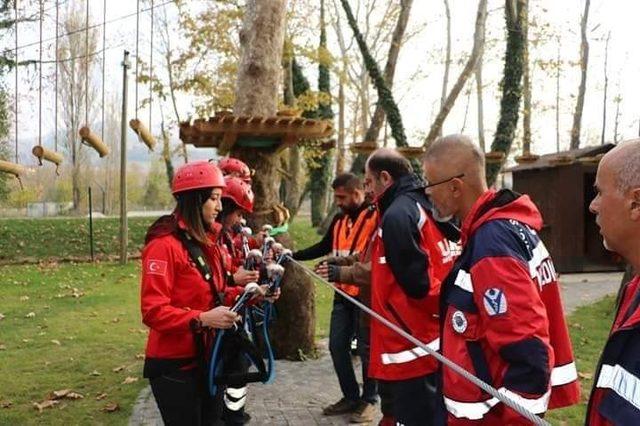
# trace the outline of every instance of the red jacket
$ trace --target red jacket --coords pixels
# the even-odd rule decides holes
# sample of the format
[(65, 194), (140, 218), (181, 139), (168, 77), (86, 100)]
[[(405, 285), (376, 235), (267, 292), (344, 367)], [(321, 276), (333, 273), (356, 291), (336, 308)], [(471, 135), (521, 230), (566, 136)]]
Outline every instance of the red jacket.
[(617, 311), (610, 335), (605, 345), (594, 379), (594, 385), (591, 395), (587, 412), (586, 424), (590, 426), (631, 425), (640, 424), (640, 366), (638, 362), (640, 351), (640, 276), (635, 276), (633, 280), (625, 286), (620, 304)]
[[(441, 281), (447, 274), (455, 258), (455, 244), (448, 241), (431, 217), (429, 211), (430, 205), (418, 180), (408, 176), (402, 178), (386, 191), (378, 203), (380, 211), (380, 225), (373, 242), (371, 281), (371, 306), (373, 310), (435, 350), (439, 349), (438, 299)], [(437, 371), (437, 362), (425, 352), (379, 322), (371, 320), (371, 345), (369, 375), (374, 378), (393, 381), (404, 380), (424, 376)]]
[[(463, 251), (443, 286), (442, 351), (443, 355), (514, 399), (536, 414), (544, 413), (548, 408), (563, 407), (579, 402), (579, 387), (572, 349), (563, 313), (556, 273), (548, 252), (536, 233), (542, 226), (541, 215), (529, 198), (509, 191), (487, 191), (476, 203), (463, 223), (461, 239)], [(530, 424), (526, 420), (447, 367), (443, 367), (442, 383), (449, 424)]]
[[(202, 312), (214, 308), (214, 301), (210, 285), (202, 276), (191, 260), (188, 253), (176, 233), (178, 227), (185, 229), (183, 223), (172, 215), (159, 220), (150, 228), (142, 254), (141, 303), (142, 320), (150, 329), (146, 349), (146, 358), (170, 359), (195, 357), (196, 353), (193, 335), (189, 323)], [(220, 251), (216, 244), (202, 248), (213, 273), (216, 289), (220, 294), (224, 294), (225, 304), (231, 304), (241, 289), (226, 289), (224, 285), (224, 271)], [(212, 241), (216, 241), (218, 229), (212, 229), (209, 236)]]

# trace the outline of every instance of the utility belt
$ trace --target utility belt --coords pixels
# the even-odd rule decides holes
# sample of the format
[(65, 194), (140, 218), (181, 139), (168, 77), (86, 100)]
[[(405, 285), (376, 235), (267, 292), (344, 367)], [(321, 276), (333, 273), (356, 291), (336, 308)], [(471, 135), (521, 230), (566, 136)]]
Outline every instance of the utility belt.
[(189, 357), (187, 358), (170, 359), (160, 358), (145, 358), (143, 369), (143, 377), (149, 379), (157, 378), (163, 375), (169, 374), (177, 370), (188, 370), (197, 367), (197, 359), (194, 357)]

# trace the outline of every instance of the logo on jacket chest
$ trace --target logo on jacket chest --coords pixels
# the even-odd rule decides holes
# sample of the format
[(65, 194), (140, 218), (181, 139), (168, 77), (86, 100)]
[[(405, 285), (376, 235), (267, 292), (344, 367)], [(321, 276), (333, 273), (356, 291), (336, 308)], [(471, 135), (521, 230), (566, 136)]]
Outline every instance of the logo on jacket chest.
[(442, 263), (446, 264), (453, 261), (461, 254), (461, 250), (460, 246), (456, 243), (446, 239), (444, 239), (436, 243), (439, 249), (442, 256)]
[(485, 309), (489, 316), (494, 316), (503, 314), (507, 312), (507, 301), (506, 296), (503, 291), (497, 288), (490, 288), (485, 291), (483, 299)]
[(457, 310), (453, 313), (452, 318), (452, 325), (455, 331), (460, 334), (464, 333), (466, 331), (468, 323), (467, 319), (462, 311)]

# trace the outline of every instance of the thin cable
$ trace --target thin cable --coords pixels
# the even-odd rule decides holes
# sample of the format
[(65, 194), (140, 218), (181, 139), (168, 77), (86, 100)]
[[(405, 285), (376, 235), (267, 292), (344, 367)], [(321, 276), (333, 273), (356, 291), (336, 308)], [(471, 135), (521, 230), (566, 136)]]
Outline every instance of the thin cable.
[[(105, 51), (107, 51), (121, 47), (128, 43), (123, 41), (118, 44), (107, 47), (105, 49), (101, 49), (91, 52), (87, 55), (83, 54), (76, 56), (58, 60), (58, 63), (70, 62), (71, 61), (88, 58), (101, 54)], [(41, 63), (46, 64), (52, 64), (57, 63), (53, 60), (45, 60)]]
[(309, 275), (317, 279), (334, 291), (344, 297), (363, 311), (420, 348), (457, 373), (517, 412), (533, 423), (540, 426), (551, 426), (548, 422), (528, 410), (512, 399), (473, 375), (466, 370), (423, 343), (419, 340), (348, 294), (330, 283), (300, 262), (289, 257), (290, 261), (299, 266)]
[(137, 0), (136, 25), (136, 56), (135, 79), (135, 118), (138, 119), (138, 89), (139, 83), (138, 85), (139, 62), (139, 29), (140, 7), (140, 0)]
[(153, 89), (153, 53), (154, 31), (154, 12), (153, 8), (154, 0), (151, 0), (151, 11), (150, 16), (151, 20), (150, 37), (150, 59), (149, 72), (150, 76), (149, 81), (149, 117), (148, 128), (150, 132), (152, 132), (151, 128), (152, 124), (152, 111)]
[(86, 8), (85, 33), (85, 56), (86, 54), (85, 63), (85, 126), (89, 127), (89, 98), (88, 94), (89, 66), (89, 7), (89, 0), (85, 0)]
[(42, 76), (43, 72), (42, 65), (42, 45), (43, 23), (43, 0), (39, 1), (40, 8), (39, 31), (39, 71), (39, 96), (38, 109), (39, 107), (38, 115), (39, 119), (38, 126), (38, 145), (42, 147)]
[(106, 60), (105, 56), (106, 46), (106, 0), (103, 0), (103, 30), (102, 63), (102, 74), (101, 113), (101, 138), (104, 142), (105, 118), (105, 114), (104, 110), (105, 102), (105, 72)]
[(54, 99), (55, 104), (54, 109), (54, 149), (57, 153), (58, 149), (58, 66), (59, 36), (59, 0), (56, 0), (55, 30), (56, 34), (55, 45), (55, 75), (54, 92), (55, 90)]
[(15, 0), (14, 7), (15, 5), (15, 97), (14, 104), (15, 112), (14, 110), (15, 128), (15, 161), (17, 165), (19, 163), (18, 158), (18, 23), (18, 0)]
[[(18, 50), (23, 49), (29, 47), (36, 46), (40, 43), (38, 41), (19, 46), (17, 45), (13, 48), (8, 48), (3, 51), (2, 55), (7, 55)], [(56, 38), (61, 38), (70, 36), (85, 31), (85, 28), (80, 28), (69, 32), (56, 37), (46, 38), (42, 40), (44, 42), (55, 41)], [(123, 15), (106, 22), (107, 25), (109, 25), (134, 16), (137, 14), (135, 13), (129, 13), (131, 14)], [(156, 9), (171, 4), (175, 2), (175, 0), (169, 0), (153, 7)], [(103, 23), (99, 23), (90, 26), (89, 29), (94, 29), (100, 27)], [(146, 12), (151, 10), (151, 7), (146, 9), (141, 9), (140, 12)]]

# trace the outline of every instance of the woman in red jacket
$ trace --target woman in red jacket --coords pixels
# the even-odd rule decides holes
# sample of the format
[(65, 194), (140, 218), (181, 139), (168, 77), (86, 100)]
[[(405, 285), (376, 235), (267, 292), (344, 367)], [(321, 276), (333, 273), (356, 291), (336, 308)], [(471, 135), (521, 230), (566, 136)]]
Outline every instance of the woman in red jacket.
[(214, 416), (212, 404), (205, 388), (202, 367), (207, 346), (212, 340), (214, 329), (228, 329), (240, 318), (226, 306), (237, 296), (241, 289), (225, 288), (223, 267), (219, 248), (216, 243), (220, 230), (215, 220), (221, 209), (221, 194), (225, 183), (220, 169), (209, 161), (187, 163), (176, 171), (172, 184), (172, 192), (178, 203), (173, 214), (159, 218), (148, 230), (142, 255), (141, 308), (143, 321), (150, 329), (146, 350), (144, 376), (150, 380), (151, 387), (165, 424), (195, 425), (210, 424)]

